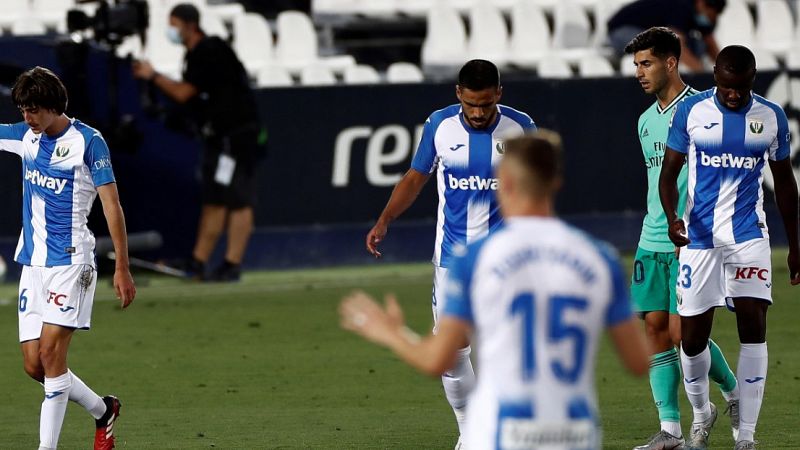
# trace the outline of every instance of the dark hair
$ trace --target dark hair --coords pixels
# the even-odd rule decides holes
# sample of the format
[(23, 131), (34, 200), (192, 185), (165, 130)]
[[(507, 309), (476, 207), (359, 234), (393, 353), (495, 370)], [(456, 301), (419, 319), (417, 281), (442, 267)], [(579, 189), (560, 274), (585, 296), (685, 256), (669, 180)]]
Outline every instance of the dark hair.
[(562, 141), (560, 135), (556, 132), (544, 129), (540, 129), (532, 133), (506, 141), (504, 147), (504, 157), (517, 162), (529, 176), (525, 179), (533, 194), (551, 194), (558, 188), (563, 172), (562, 149)]
[(653, 27), (640, 33), (629, 42), (624, 49), (625, 53), (629, 54), (633, 54), (637, 52), (650, 49), (655, 56), (661, 59), (665, 59), (670, 56), (673, 56), (680, 61), (681, 51), (681, 43), (680, 39), (675, 32), (666, 27)]
[(468, 61), (460, 70), (458, 77), (458, 85), (464, 88), (476, 91), (482, 90), (493, 87), (496, 88), (500, 86), (500, 77), (498, 68), (490, 61), (478, 59)]
[(12, 97), (13, 101), (18, 108), (35, 107), (48, 110), (52, 110), (59, 114), (63, 114), (66, 110), (68, 102), (68, 98), (66, 88), (60, 79), (51, 70), (38, 66), (22, 73), (16, 80), (12, 90)]
[(704, 0), (705, 4), (709, 7), (714, 9), (715, 10), (719, 13), (723, 12), (727, 4), (727, 0)]
[(748, 48), (740, 45), (731, 45), (722, 49), (718, 54), (715, 65), (715, 70), (719, 69), (737, 75), (754, 74), (756, 69), (756, 63), (754, 55)]
[(170, 17), (174, 17), (179, 19), (186, 23), (198, 25), (199, 28), (200, 20), (200, 13), (198, 9), (192, 4), (188, 3), (180, 3), (173, 7), (170, 13)]

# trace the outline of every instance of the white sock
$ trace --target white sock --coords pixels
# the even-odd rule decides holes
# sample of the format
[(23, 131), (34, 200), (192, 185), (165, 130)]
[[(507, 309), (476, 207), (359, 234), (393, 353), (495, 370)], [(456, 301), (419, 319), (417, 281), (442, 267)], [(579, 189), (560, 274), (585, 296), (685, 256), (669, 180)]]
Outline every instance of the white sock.
[(740, 395), (739, 390), (739, 385), (738, 380), (737, 378), (737, 383), (733, 390), (729, 392), (725, 392), (721, 390), (720, 391), (722, 395), (726, 402), (730, 402), (732, 400), (738, 400)]
[(682, 435), (681, 425), (679, 422), (665, 421), (661, 421), (661, 430), (665, 431), (673, 436), (680, 438)]
[(40, 420), (40, 447), (56, 449), (68, 402), (71, 385), (71, 375), (67, 372), (57, 377), (51, 378), (45, 377), (44, 385), (45, 397), (42, 404)]
[(737, 372), (737, 377), (740, 382), (740, 424), (738, 440), (753, 441), (757, 421), (762, 403), (767, 372), (768, 362), (767, 343), (759, 344), (741, 344)]
[(466, 420), (466, 408), (468, 396), (474, 386), (475, 381), (475, 377), (472, 365), (469, 357), (471, 352), (470, 346), (458, 351), (458, 356), (455, 364), (453, 368), (442, 376), (442, 381), (447, 399), (454, 411), (459, 428), (459, 432), (463, 434), (464, 430), (463, 428)]
[(76, 402), (83, 407), (96, 419), (100, 419), (106, 411), (106, 405), (102, 398), (93, 391), (79, 378), (72, 372), (68, 369), (68, 373), (71, 377), (72, 385), (69, 394), (69, 400)]
[(695, 356), (689, 357), (681, 350), (681, 362), (683, 371), (685, 390), (690, 403), (693, 408), (694, 416), (693, 423), (700, 423), (704, 422), (711, 417), (711, 411), (709, 401), (709, 381), (708, 374), (711, 362), (710, 352), (707, 346), (702, 352)]

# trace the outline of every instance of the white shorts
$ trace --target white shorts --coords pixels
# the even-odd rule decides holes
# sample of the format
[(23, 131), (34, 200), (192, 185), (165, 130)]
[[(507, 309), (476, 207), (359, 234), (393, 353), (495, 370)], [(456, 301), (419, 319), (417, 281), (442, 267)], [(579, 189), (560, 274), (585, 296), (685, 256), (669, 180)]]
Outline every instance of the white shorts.
[(443, 311), (445, 298), (445, 284), (448, 273), (448, 269), (440, 266), (434, 266), (434, 275), (432, 297), (432, 308), (434, 323), (433, 333), (436, 333), (438, 325), (438, 319)]
[(89, 329), (91, 324), (91, 315), (97, 277), (94, 267), (90, 265), (53, 266), (52, 267), (28, 266), (23, 267), (19, 288), (19, 336), (20, 342), (39, 339), (43, 323), (58, 325), (78, 329)]
[(771, 251), (768, 239), (755, 239), (741, 243), (709, 249), (681, 249), (679, 259), (680, 264), (676, 288), (678, 313), (682, 316), (695, 316), (715, 307), (726, 306), (726, 302), (734, 298), (747, 297), (764, 300), (772, 303), (771, 288), (772, 284), (771, 261)]

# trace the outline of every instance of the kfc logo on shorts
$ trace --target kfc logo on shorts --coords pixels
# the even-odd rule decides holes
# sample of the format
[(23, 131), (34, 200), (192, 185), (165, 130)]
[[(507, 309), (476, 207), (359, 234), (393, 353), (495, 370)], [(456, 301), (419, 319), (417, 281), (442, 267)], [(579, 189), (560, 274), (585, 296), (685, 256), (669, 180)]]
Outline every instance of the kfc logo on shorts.
[(736, 269), (735, 281), (736, 280), (752, 279), (755, 275), (759, 279), (764, 281), (768, 280), (769, 269), (765, 269), (756, 267), (741, 267)]
[(49, 291), (49, 295), (47, 301), (47, 303), (51, 303), (51, 302), (60, 307), (64, 306), (63, 300), (64, 301), (67, 297), (67, 295), (63, 294), (59, 294), (53, 291)]

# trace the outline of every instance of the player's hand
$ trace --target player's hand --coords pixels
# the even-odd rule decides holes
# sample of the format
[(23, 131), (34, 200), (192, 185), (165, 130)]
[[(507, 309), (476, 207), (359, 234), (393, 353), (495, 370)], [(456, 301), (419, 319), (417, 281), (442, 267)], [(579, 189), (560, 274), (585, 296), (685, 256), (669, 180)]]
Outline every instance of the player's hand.
[(790, 251), (787, 260), (789, 270), (790, 280), (791, 285), (800, 285), (800, 256), (797, 251)]
[(133, 77), (146, 80), (151, 80), (155, 75), (155, 70), (151, 64), (147, 61), (143, 60), (138, 60), (133, 62), (132, 67)]
[(668, 232), (670, 240), (674, 243), (676, 247), (681, 247), (685, 246), (690, 243), (690, 241), (687, 236), (687, 233), (683, 219), (678, 219), (674, 221), (669, 225)]
[(339, 307), (340, 323), (343, 328), (356, 333), (373, 342), (388, 346), (398, 335), (404, 324), (403, 314), (401, 309), (393, 295), (387, 295), (385, 300), (386, 304), (385, 311), (372, 297), (361, 291), (356, 291), (342, 299)]
[(378, 248), (378, 244), (383, 240), (387, 233), (388, 226), (379, 220), (366, 236), (366, 247), (369, 253), (378, 258), (382, 256)]
[(113, 282), (117, 298), (121, 301), (121, 305), (123, 309), (128, 307), (133, 301), (136, 294), (136, 290), (133, 278), (129, 270), (125, 269), (119, 269), (115, 271)]

